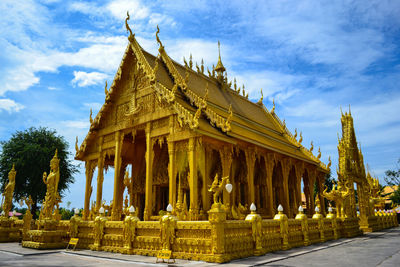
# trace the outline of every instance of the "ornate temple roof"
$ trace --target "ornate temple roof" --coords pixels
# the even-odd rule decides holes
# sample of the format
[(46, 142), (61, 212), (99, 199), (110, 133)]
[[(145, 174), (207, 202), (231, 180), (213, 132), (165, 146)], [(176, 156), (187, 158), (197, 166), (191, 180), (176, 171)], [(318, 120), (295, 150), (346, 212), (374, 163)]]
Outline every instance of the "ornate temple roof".
[[(315, 165), (325, 172), (329, 171), (330, 164), (327, 166), (320, 161), (320, 155), (314, 156), (310, 150), (301, 145), (301, 138), (298, 142), (296, 138), (297, 132), (294, 137), (274, 112), (275, 106), (269, 112), (260, 99), (257, 103), (250, 101), (247, 96), (240, 95), (240, 89), (232, 88), (232, 84), (227, 82), (225, 69), (219, 56), (217, 67), (213, 69), (213, 74), (205, 75), (203, 67), (194, 72), (188, 65), (184, 66), (171, 59), (166, 52), (158, 36), (159, 30), (156, 35), (159, 46), (159, 53), (157, 57), (147, 52), (139, 44), (126, 23), (129, 33), (129, 42), (119, 68), (109, 91), (106, 90), (106, 101), (95, 118), (91, 120), (90, 130), (79, 150), (76, 143), (77, 154), (75, 158), (83, 160), (87, 145), (94, 140), (104, 114), (112, 103), (115, 92), (119, 90), (119, 83), (121, 79), (122, 71), (130, 68), (127, 58), (135, 56), (141, 68), (158, 96), (166, 101), (174, 110), (183, 124), (187, 124), (193, 131), (234, 144), (242, 141), (280, 153)], [(225, 73), (225, 77), (215, 75), (216, 70), (218, 74)]]

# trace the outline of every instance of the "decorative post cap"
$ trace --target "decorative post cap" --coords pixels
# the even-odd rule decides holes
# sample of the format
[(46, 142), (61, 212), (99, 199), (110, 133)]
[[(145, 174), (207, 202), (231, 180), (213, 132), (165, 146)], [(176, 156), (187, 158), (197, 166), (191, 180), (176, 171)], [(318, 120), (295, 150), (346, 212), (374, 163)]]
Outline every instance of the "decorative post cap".
[(104, 207), (100, 207), (99, 212), (100, 214), (104, 214), (105, 212)]
[(15, 209), (12, 213), (13, 216), (16, 216), (16, 212)]
[(256, 206), (253, 202), (250, 206), (250, 210), (251, 212), (255, 212), (256, 210)]
[(315, 212), (318, 213), (320, 211), (318, 206), (315, 207)]
[(79, 210), (80, 209), (76, 208), (74, 210), (75, 215), (78, 215), (79, 214)]
[(225, 185), (225, 187), (228, 193), (231, 193), (232, 192), (232, 188), (233, 188), (232, 184), (229, 183)]
[(377, 211), (377, 209), (374, 209), (375, 214)]
[(332, 207), (329, 207), (328, 210), (329, 213), (332, 213), (333, 210)]
[(277, 209), (278, 211), (279, 212), (283, 212), (283, 207), (280, 203)]
[(1, 213), (1, 216), (4, 216), (5, 214), (5, 212), (3, 210)]
[(301, 204), (298, 209), (299, 212), (303, 212), (304, 210)]
[(130, 206), (129, 211), (131, 213), (135, 213), (135, 208), (132, 206)]
[(171, 204), (168, 204), (167, 209), (166, 207), (167, 212), (172, 212), (173, 208)]

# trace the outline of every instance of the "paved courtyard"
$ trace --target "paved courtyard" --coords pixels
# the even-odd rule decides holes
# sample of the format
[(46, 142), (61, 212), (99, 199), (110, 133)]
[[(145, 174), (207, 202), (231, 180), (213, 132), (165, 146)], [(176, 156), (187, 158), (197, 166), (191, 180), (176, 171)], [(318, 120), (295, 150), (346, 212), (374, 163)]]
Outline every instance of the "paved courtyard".
[[(400, 266), (400, 227), (368, 234), (361, 237), (346, 239), (341, 239), (320, 244), (271, 253), (258, 257), (252, 257), (233, 261), (229, 263), (223, 264), (223, 266), (326, 266)], [(17, 243), (0, 243), (0, 266), (112, 266), (157, 266), (168, 265), (161, 263), (156, 264), (156, 258), (134, 255), (123, 255), (119, 254), (86, 250), (73, 251), (57, 250), (36, 250), (23, 248)], [(181, 260), (175, 260), (177, 261), (169, 266), (215, 266), (220, 265), (211, 263)]]

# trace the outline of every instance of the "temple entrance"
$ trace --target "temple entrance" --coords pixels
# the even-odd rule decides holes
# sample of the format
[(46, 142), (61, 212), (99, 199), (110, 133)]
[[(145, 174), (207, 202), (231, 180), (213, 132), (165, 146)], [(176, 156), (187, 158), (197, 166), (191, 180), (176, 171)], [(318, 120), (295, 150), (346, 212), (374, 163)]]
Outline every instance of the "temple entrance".
[(294, 165), (290, 171), (288, 181), (289, 204), (289, 206), (290, 212), (288, 212), (288, 216), (289, 218), (293, 218), (296, 216), (297, 212), (298, 205), (297, 202), (297, 184), (296, 177), (295, 168)]
[(169, 190), (169, 181), (168, 166), (169, 162), (168, 145), (165, 138), (162, 138), (157, 140), (153, 147), (154, 154), (153, 165), (153, 215), (159, 215), (160, 211), (165, 211), (168, 204)]
[(244, 207), (247, 203), (248, 187), (247, 180), (246, 176), (247, 176), (247, 165), (242, 163), (246, 162), (244, 151), (240, 150), (236, 153), (234, 153), (232, 164), (232, 178), (231, 182), (233, 186), (233, 192), (232, 190), (233, 200), (232, 205), (238, 208), (239, 202)]

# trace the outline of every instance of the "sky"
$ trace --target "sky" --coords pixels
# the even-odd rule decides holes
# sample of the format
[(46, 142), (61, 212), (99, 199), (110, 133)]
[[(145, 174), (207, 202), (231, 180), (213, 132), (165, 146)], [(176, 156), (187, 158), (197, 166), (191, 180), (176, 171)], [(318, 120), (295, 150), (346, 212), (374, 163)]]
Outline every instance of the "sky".
[[(160, 26), (160, 37), (170, 58), (182, 63), (192, 53), (195, 62), (204, 61), (207, 68), (217, 63), (218, 55), (217, 41), (221, 41), (221, 56), (230, 80), (236, 78), (239, 84), (244, 84), (251, 100), (256, 102), (260, 97), (261, 87), (264, 95), (264, 105), (271, 110), (273, 98), (276, 104), (276, 113), (293, 133), (295, 128), (303, 133), (303, 145), (308, 148), (313, 140), (315, 151), (320, 147), (322, 154), (321, 160), (327, 163), (329, 155), (332, 159), (332, 175), (336, 178), (338, 132), (341, 135), (340, 108), (347, 112), (350, 104), (358, 141), (361, 145), (365, 163), (373, 174), (383, 182), (384, 171), (395, 168), (400, 155), (400, 89), (400, 1), (274, 1), (153, 1), (131, 0), (97, 1), (26, 0), (22, 1), (1, 0), (0, 8), (0, 140), (9, 140), (14, 132), (41, 126), (53, 128), (69, 142), (71, 154), (75, 154), (74, 143), (77, 135), (80, 144), (88, 132), (90, 108), (96, 114), (104, 101), (104, 81), (110, 85), (117, 70), (128, 42), (124, 21), (128, 9), (131, 15), (130, 26), (141, 46), (153, 54), (157, 54), (156, 25)], [(71, 201), (71, 207), (83, 207), (85, 181), (83, 164), (79, 164), (80, 174), (75, 174), (75, 182), (65, 194), (62, 206)], [(110, 170), (105, 176), (103, 197), (108, 203), (113, 197), (113, 174)], [(92, 190), (96, 192), (95, 177)]]

